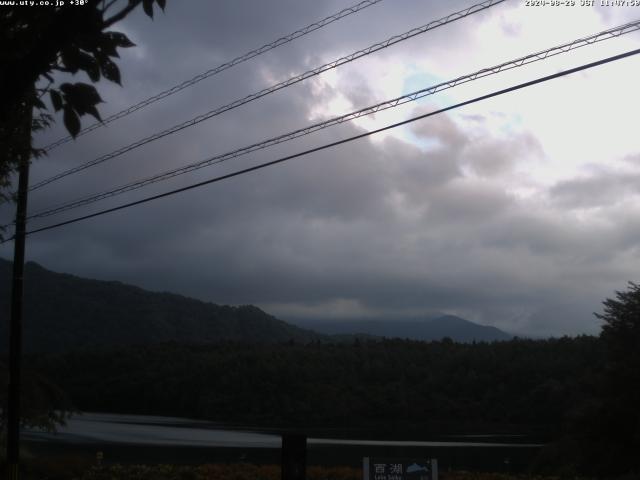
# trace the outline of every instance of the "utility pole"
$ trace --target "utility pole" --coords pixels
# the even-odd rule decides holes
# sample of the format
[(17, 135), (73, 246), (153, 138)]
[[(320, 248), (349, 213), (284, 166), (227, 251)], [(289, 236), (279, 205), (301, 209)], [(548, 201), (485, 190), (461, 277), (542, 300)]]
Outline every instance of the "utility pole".
[(18, 185), (15, 226), (10, 328), (9, 379), (8, 391), (7, 434), (7, 454), (8, 476), (9, 480), (19, 480), (20, 432), (20, 406), (23, 302), (23, 291), (27, 204), (29, 177), (29, 166), (31, 150), (32, 100), (30, 96), (24, 103), (24, 111), (20, 112), (24, 117), (23, 129), (20, 133), (24, 142), (19, 150)]

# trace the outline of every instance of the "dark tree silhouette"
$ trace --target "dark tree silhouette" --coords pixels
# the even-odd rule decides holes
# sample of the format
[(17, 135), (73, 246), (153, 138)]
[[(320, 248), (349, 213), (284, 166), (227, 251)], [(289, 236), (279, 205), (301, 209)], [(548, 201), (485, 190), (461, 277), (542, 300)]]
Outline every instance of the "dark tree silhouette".
[(608, 460), (607, 469), (616, 473), (640, 472), (640, 289), (640, 285), (629, 281), (628, 291), (616, 291), (616, 299), (605, 299), (603, 313), (595, 315), (604, 322), (600, 336), (605, 345), (606, 361), (602, 383), (603, 407), (602, 417), (596, 422), (602, 427), (602, 444), (607, 445), (601, 455)]
[[(62, 111), (64, 124), (71, 135), (76, 136), (81, 127), (80, 117), (89, 114), (99, 120), (100, 116), (96, 106), (102, 101), (96, 89), (88, 83), (64, 83), (57, 85), (56, 74), (60, 72), (72, 74), (84, 71), (92, 82), (97, 82), (101, 77), (120, 84), (121, 76), (114, 59), (118, 57), (117, 48), (135, 46), (124, 34), (108, 30), (112, 25), (121, 20), (141, 4), (147, 16), (152, 17), (154, 2), (163, 10), (167, 0), (84, 0), (84, 5), (42, 6), (2, 6), (0, 10), (0, 202), (10, 199), (6, 191), (12, 175), (24, 155), (39, 156), (42, 152), (32, 149), (29, 132), (48, 127), (53, 117), (47, 113), (43, 95), (48, 94), (55, 112)], [(38, 110), (32, 121), (28, 120), (33, 107)]]
[[(54, 431), (59, 424), (63, 424), (73, 410), (70, 400), (65, 392), (58, 386), (45, 377), (35, 372), (26, 370), (22, 382), (22, 409), (21, 422), (23, 426), (50, 431)], [(7, 394), (6, 387), (8, 380), (8, 373), (6, 365), (0, 360), (0, 405), (5, 405)], [(4, 432), (6, 428), (6, 415), (0, 415), (0, 446), (5, 444)], [(0, 450), (0, 459), (5, 453)]]
[[(100, 116), (96, 106), (102, 101), (95, 87), (86, 83), (58, 83), (60, 73), (72, 74), (84, 72), (93, 83), (102, 78), (119, 84), (121, 80), (119, 69), (113, 59), (118, 57), (117, 49), (134, 45), (123, 33), (107, 30), (114, 24), (124, 18), (141, 4), (147, 16), (153, 17), (154, 3), (164, 10), (166, 0), (81, 0), (74, 4), (61, 2), (60, 6), (44, 5), (3, 5), (0, 9), (0, 202), (10, 199), (11, 176), (14, 171), (20, 171), (14, 257), (19, 268), (14, 270), (13, 299), (11, 318), (11, 346), (7, 403), (2, 399), (1, 416), (8, 419), (8, 460), (11, 478), (17, 474), (19, 445), (18, 421), (20, 384), (20, 334), (21, 315), (22, 293), (22, 264), (24, 260), (24, 219), (26, 208), (28, 169), (30, 159), (44, 153), (32, 147), (32, 132), (49, 126), (52, 119), (43, 100), (43, 95), (48, 94), (53, 108), (57, 112), (62, 110), (64, 125), (74, 138), (81, 129), (80, 117), (89, 114), (99, 120)], [(27, 424), (60, 421), (54, 413), (57, 406), (47, 400), (58, 398), (42, 393), (56, 390), (45, 379), (32, 384), (38, 387), (40, 403), (24, 403), (20, 421)], [(5, 427), (2, 419), (0, 427)]]
[(562, 449), (565, 463), (569, 458), (579, 472), (587, 475), (608, 478), (640, 472), (640, 388), (640, 285), (630, 282), (628, 291), (615, 291), (615, 298), (606, 299), (603, 303), (603, 313), (594, 313), (603, 323), (599, 340), (603, 350), (602, 361), (585, 392), (585, 396), (575, 404), (569, 417), (568, 430)]
[(631, 374), (636, 379), (640, 379), (640, 369), (628, 367), (640, 367), (640, 318), (640, 285), (629, 281), (629, 291), (616, 292), (616, 299), (606, 299), (603, 303), (604, 307), (603, 314), (596, 314), (597, 318), (601, 319), (604, 323), (600, 337), (607, 345), (610, 367), (615, 367), (617, 374)]

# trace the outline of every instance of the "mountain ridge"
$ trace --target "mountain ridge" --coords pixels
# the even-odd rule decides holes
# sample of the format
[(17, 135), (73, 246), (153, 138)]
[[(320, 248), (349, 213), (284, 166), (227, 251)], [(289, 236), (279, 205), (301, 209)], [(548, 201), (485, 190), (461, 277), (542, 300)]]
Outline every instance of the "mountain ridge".
[[(283, 321), (252, 305), (234, 306), (220, 305), (168, 292), (154, 292), (118, 281), (105, 281), (85, 278), (66, 273), (53, 272), (34, 262), (27, 262), (25, 266), (24, 343), (26, 352), (50, 352), (89, 348), (155, 344), (166, 342), (206, 344), (227, 341), (254, 343), (285, 342), (351, 342), (357, 340), (378, 340), (382, 338), (403, 338), (422, 341), (438, 341), (446, 337), (459, 342), (509, 340), (512, 336), (494, 327), (483, 326), (452, 315), (434, 314), (421, 320), (411, 319), (343, 321)], [(0, 258), (0, 278), (5, 285), (10, 286), (12, 262)], [(0, 311), (8, 319), (10, 308), (10, 287), (0, 290)], [(7, 351), (8, 322), (0, 322), (0, 352)]]
[(378, 337), (397, 338), (425, 341), (437, 341), (447, 337), (459, 342), (488, 341), (504, 341), (512, 339), (514, 336), (495, 327), (478, 324), (454, 315), (442, 314), (419, 319), (406, 319), (398, 318), (390, 320), (369, 320), (365, 319), (332, 321), (288, 320), (291, 324), (327, 335), (369, 335)]
[[(47, 351), (59, 351), (100, 346), (116, 346), (167, 342), (208, 343), (224, 341), (271, 342), (299, 341), (304, 342), (321, 340), (324, 336), (286, 323), (251, 305), (238, 306), (218, 305), (172, 293), (147, 291), (139, 287), (118, 282), (87, 279), (69, 274), (53, 272), (34, 262), (27, 262), (25, 266), (24, 319), (24, 339), (26, 352)], [(0, 290), (0, 310), (7, 319), (10, 309), (10, 287)], [(5, 285), (10, 285), (12, 263), (0, 258), (0, 277)], [(7, 350), (8, 322), (0, 322), (0, 351)]]

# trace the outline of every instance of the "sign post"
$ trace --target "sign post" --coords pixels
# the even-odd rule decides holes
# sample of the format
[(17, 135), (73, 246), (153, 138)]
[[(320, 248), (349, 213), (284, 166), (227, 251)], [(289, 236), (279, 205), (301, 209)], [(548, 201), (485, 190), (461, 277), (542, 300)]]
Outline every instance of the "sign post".
[(307, 439), (304, 434), (288, 433), (282, 434), (282, 451), (281, 476), (282, 480), (304, 480), (306, 477), (306, 455)]

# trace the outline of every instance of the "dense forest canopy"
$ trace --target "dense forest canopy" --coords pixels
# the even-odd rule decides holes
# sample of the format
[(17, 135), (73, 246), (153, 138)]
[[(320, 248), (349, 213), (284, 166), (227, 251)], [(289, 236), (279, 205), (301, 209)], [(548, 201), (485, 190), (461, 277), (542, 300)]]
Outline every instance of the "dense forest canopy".
[(32, 358), (32, 363), (67, 390), (81, 410), (170, 415), (271, 426), (291, 426), (316, 427), (325, 425), (362, 427), (397, 424), (411, 425), (419, 430), (439, 424), (467, 430), (475, 425), (507, 426), (512, 425), (544, 427), (556, 431), (570, 410), (587, 391), (596, 366), (602, 362), (603, 348), (593, 336), (540, 341), (522, 340), (494, 343), (459, 344), (448, 340), (429, 343), (398, 340), (333, 344), (314, 343), (260, 344), (224, 343), (217, 345), (192, 345), (170, 344), (99, 351), (95, 350)]

